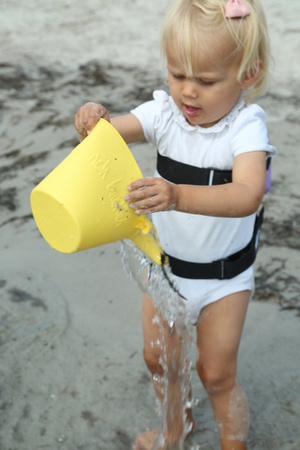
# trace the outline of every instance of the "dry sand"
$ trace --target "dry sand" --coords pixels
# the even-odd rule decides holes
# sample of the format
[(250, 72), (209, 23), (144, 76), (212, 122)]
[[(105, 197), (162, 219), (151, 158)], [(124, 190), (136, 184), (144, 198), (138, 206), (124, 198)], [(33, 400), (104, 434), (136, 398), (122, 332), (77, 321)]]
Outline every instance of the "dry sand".
[[(159, 425), (150, 379), (142, 359), (141, 294), (136, 286), (128, 281), (122, 269), (119, 242), (72, 255), (64, 255), (52, 250), (40, 236), (31, 215), (29, 198), (32, 188), (78, 144), (73, 124), (74, 113), (81, 104), (89, 100), (102, 101), (114, 113), (125, 112), (150, 96), (153, 89), (162, 87), (164, 80), (159, 58), (159, 28), (169, 1), (122, 0), (118, 1), (40, 0), (2, 0), (0, 72), (0, 212), (0, 450), (62, 449), (117, 450), (130, 449), (137, 432)], [(280, 151), (273, 165), (273, 182), (271, 191), (265, 198), (266, 216), (256, 268), (256, 295), (250, 307), (240, 352), (240, 379), (248, 395), (251, 414), (249, 448), (263, 450), (300, 449), (300, 360), (299, 355), (300, 315), (300, 250), (299, 103), (299, 29), (300, 3), (294, 0), (288, 2), (263, 0), (269, 22), (275, 65), (268, 92), (259, 101), (268, 114), (271, 141)], [(186, 445), (190, 449), (218, 449), (218, 440), (208, 401), (192, 366), (193, 393), (196, 399), (195, 414), (198, 425), (196, 432)], [(143, 173), (152, 175), (156, 153), (147, 143), (131, 147)]]

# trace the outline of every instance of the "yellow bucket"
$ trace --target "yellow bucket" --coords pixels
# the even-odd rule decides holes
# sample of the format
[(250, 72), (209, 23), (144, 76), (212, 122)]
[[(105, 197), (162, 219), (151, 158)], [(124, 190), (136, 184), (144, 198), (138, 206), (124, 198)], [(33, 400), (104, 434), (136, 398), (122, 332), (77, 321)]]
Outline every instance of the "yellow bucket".
[(162, 250), (150, 232), (153, 224), (144, 216), (137, 216), (133, 210), (124, 199), (127, 192), (127, 186), (133, 181), (142, 177), (141, 172), (127, 145), (112, 125), (101, 118), (90, 134), (44, 179), (34, 188), (31, 194), (31, 204), (32, 212), (38, 228), (45, 240), (56, 250), (63, 253), (71, 253), (91, 248), (124, 239), (130, 239), (147, 255), (157, 264), (161, 264), (161, 254)]

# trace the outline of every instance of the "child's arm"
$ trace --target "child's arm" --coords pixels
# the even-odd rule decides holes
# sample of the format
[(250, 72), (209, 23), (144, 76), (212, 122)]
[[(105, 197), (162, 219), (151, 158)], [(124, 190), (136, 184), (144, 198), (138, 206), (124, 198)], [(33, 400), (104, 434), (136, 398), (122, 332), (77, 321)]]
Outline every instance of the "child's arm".
[(80, 107), (75, 116), (74, 124), (79, 136), (80, 140), (83, 140), (92, 130), (100, 118), (103, 118), (112, 124), (124, 139), (126, 143), (130, 143), (144, 140), (145, 139), (142, 127), (138, 119), (133, 114), (129, 114), (113, 118), (110, 119), (108, 112), (103, 105), (90, 102)]
[(125, 199), (130, 202), (130, 206), (135, 209), (137, 214), (144, 214), (173, 209), (183, 212), (212, 216), (225, 217), (243, 217), (256, 212), (260, 204), (265, 190), (266, 170), (266, 151), (257, 151), (243, 154), (235, 158), (232, 176), (232, 183), (222, 185), (212, 186), (177, 185), (171, 183), (161, 178), (143, 178), (132, 183), (128, 188), (130, 192), (126, 195)]

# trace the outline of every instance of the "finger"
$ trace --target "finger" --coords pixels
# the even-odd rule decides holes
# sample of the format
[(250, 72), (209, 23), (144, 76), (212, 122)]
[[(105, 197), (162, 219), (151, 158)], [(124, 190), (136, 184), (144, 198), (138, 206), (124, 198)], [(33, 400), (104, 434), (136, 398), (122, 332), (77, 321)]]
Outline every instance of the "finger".
[(129, 207), (135, 210), (136, 214), (148, 214), (161, 211), (172, 211), (176, 209), (176, 203), (172, 203), (167, 199), (163, 196), (159, 194), (155, 195), (149, 196), (141, 200), (136, 200), (129, 203)]
[(161, 208), (158, 206), (152, 206), (148, 208), (144, 207), (146, 208), (137, 209), (135, 210), (135, 214), (140, 215), (145, 215), (150, 214), (161, 211)]
[(80, 107), (74, 118), (74, 124), (77, 131), (81, 138), (86, 137), (92, 130), (100, 118), (103, 118), (109, 121), (109, 116), (106, 110), (102, 105), (90, 102)]
[(85, 128), (80, 125), (78, 119), (76, 120), (74, 120), (74, 124), (77, 132), (79, 136), (80, 141), (81, 141), (87, 136), (87, 132)]
[(152, 199), (152, 198), (157, 196), (158, 192), (155, 190), (153, 190), (153, 187), (143, 187), (134, 190), (125, 195), (125, 201), (137, 203), (135, 202), (139, 201), (143, 201), (147, 199)]
[(74, 119), (74, 124), (77, 131), (81, 140), (86, 137), (87, 133), (87, 110), (86, 105), (83, 105), (77, 112)]
[(83, 106), (82, 117), (82, 128), (86, 130), (86, 134), (89, 134), (96, 124), (100, 118), (104, 115), (106, 110), (100, 105), (99, 105), (92, 103), (88, 103)]
[(129, 185), (128, 185), (127, 189), (131, 192), (131, 191), (144, 189), (148, 187), (156, 185), (155, 184), (155, 178), (151, 177), (147, 177), (143, 178), (136, 180)]
[(148, 198), (138, 199), (133, 201), (129, 203), (129, 207), (133, 209), (146, 209), (157, 205), (157, 202), (156, 202), (154, 197), (146, 197)]

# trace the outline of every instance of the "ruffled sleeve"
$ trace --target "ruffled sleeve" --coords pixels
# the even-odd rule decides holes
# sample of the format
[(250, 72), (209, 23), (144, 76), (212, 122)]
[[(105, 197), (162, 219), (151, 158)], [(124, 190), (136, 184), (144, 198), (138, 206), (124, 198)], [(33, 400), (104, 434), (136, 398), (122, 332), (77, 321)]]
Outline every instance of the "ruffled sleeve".
[(266, 151), (269, 156), (274, 156), (277, 152), (276, 148), (270, 145), (266, 123), (266, 115), (262, 108), (256, 104), (252, 104), (243, 109), (238, 116), (232, 123), (230, 130), (230, 147), (233, 158), (243, 153), (255, 151)]
[(166, 127), (173, 115), (172, 100), (170, 96), (166, 92), (161, 90), (158, 90), (153, 92), (153, 100), (147, 102), (142, 104), (130, 112), (135, 115), (140, 122), (142, 126), (146, 140), (152, 142), (156, 147), (159, 143), (161, 130), (165, 130)]

